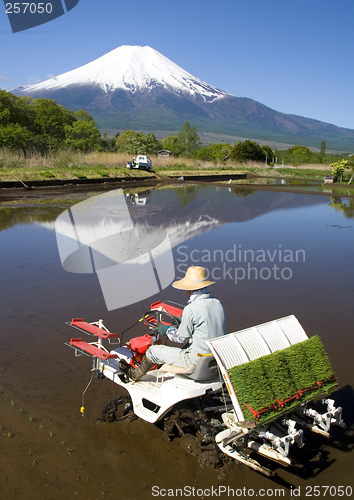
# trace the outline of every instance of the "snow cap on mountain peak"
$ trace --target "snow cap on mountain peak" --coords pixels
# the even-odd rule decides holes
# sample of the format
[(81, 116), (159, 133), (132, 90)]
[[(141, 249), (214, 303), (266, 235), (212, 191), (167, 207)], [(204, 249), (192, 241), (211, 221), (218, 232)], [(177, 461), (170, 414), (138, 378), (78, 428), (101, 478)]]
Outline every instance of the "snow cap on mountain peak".
[(26, 93), (47, 90), (52, 90), (67, 87), (73, 85), (95, 85), (100, 87), (106, 92), (122, 89), (132, 92), (149, 90), (156, 86), (160, 86), (177, 93), (200, 94), (204, 100), (211, 101), (229, 94), (206, 83), (192, 75), (149, 46), (132, 46), (124, 45), (113, 50), (99, 58), (85, 65), (35, 85), (28, 86), (23, 89)]

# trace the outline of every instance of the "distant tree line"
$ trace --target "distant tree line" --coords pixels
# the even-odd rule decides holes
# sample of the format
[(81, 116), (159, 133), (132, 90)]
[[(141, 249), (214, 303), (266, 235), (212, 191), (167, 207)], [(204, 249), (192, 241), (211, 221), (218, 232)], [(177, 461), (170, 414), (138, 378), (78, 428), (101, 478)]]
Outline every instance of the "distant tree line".
[(200, 139), (194, 126), (190, 126), (189, 122), (185, 122), (179, 132), (175, 135), (169, 135), (160, 141), (158, 141), (153, 133), (144, 134), (143, 132), (135, 132), (132, 130), (126, 130), (117, 135), (115, 143), (116, 151), (133, 154), (155, 154), (160, 150), (167, 150), (171, 152), (174, 157), (182, 156), (187, 157), (195, 157), (201, 146)]
[(115, 148), (117, 152), (128, 153), (133, 155), (138, 154), (153, 154), (158, 152), (161, 148), (161, 144), (156, 138), (153, 133), (145, 134), (142, 132), (135, 132), (132, 130), (124, 130), (121, 134), (117, 134), (115, 144)]
[(161, 141), (163, 149), (167, 149), (175, 156), (195, 157), (197, 153), (201, 146), (200, 138), (198, 134), (195, 126), (190, 126), (189, 122), (185, 122), (180, 130), (177, 135), (169, 135)]
[[(306, 146), (296, 145), (286, 150), (273, 150), (267, 145), (261, 146), (254, 141), (246, 140), (235, 145), (220, 143), (203, 146), (195, 126), (191, 126), (189, 122), (185, 122), (177, 134), (168, 136), (159, 141), (153, 133), (136, 132), (132, 130), (126, 130), (114, 137), (101, 136), (92, 116), (84, 110), (71, 111), (49, 99), (35, 99), (28, 97), (19, 97), (0, 89), (0, 147), (21, 151), (25, 154), (29, 151), (35, 151), (43, 154), (65, 147), (83, 152), (96, 151), (107, 151), (134, 154), (154, 154), (163, 149), (170, 151), (174, 157), (184, 157), (219, 163), (224, 163), (229, 160), (241, 163), (248, 162), (265, 162), (272, 167), (274, 163), (294, 166), (309, 163), (324, 163), (329, 164), (342, 155), (326, 155), (326, 141), (322, 140), (318, 154)], [(354, 159), (354, 155), (349, 161), (350, 166)]]

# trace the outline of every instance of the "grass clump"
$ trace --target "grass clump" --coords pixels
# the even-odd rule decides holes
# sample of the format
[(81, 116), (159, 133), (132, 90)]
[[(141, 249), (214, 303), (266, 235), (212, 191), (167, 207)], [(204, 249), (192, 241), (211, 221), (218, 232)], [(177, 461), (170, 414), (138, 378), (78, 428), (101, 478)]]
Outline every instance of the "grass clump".
[(52, 172), (46, 171), (42, 171), (44, 172), (40, 172), (40, 176), (46, 179), (50, 179), (55, 178), (55, 176)]

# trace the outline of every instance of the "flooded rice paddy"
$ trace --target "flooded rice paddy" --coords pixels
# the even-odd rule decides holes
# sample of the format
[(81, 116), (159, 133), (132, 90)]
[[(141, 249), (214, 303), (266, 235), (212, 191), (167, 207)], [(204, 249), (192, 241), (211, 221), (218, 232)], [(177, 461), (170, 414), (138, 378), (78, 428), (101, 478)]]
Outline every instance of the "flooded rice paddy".
[[(85, 394), (85, 416), (81, 417), (82, 394), (90, 380), (92, 361), (88, 358), (78, 357), (64, 344), (75, 334), (65, 323), (75, 316), (94, 321), (102, 318), (110, 330), (120, 333), (137, 321), (152, 302), (162, 298), (185, 304), (188, 297), (170, 285), (160, 293), (125, 307), (108, 311), (96, 274), (70, 274), (61, 266), (54, 226), (57, 217), (74, 204), (99, 194), (104, 190), (86, 191), (80, 189), (30, 192), (17, 195), (0, 193), (1, 355), (0, 360), (0, 497), (28, 499), (97, 498), (135, 500), (175, 494), (177, 488), (185, 488), (186, 496), (205, 498), (216, 490), (221, 498), (229, 498), (226, 488), (232, 488), (242, 499), (268, 490), (268, 498), (278, 496), (290, 499), (295, 492), (302, 498), (314, 496), (315, 487), (333, 486), (331, 498), (337, 498), (338, 486), (353, 486), (352, 471), (354, 436), (353, 303), (354, 281), (354, 212), (353, 199), (281, 192), (190, 185), (158, 189), (148, 189), (123, 192), (133, 223), (160, 227), (167, 231), (172, 247), (176, 278), (182, 277), (188, 265), (203, 265), (215, 282), (212, 291), (223, 303), (228, 319), (228, 333), (291, 314), (296, 316), (309, 336), (320, 335), (341, 385), (334, 394), (337, 404), (342, 406), (346, 430), (334, 429), (332, 439), (311, 435), (314, 451), (310, 463), (287, 470), (274, 464), (275, 478), (266, 478), (235, 462), (227, 463), (223, 468), (214, 468), (206, 463), (188, 439), (166, 441), (160, 428), (140, 420), (111, 423), (96, 423), (105, 404), (124, 392), (110, 381), (94, 379)], [(124, 334), (123, 341), (146, 332), (139, 324)], [(133, 290), (140, 288), (139, 276), (133, 275), (128, 287)]]

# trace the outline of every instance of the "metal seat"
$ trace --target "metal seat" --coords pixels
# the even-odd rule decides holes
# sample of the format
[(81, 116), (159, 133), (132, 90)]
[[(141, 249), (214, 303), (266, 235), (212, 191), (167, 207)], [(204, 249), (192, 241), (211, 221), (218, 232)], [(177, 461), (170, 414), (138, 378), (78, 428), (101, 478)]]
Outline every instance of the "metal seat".
[(196, 381), (201, 381), (208, 380), (214, 378), (218, 376), (218, 367), (215, 359), (212, 354), (198, 354), (199, 358), (197, 364), (193, 373), (189, 374), (185, 373), (184, 375)]

